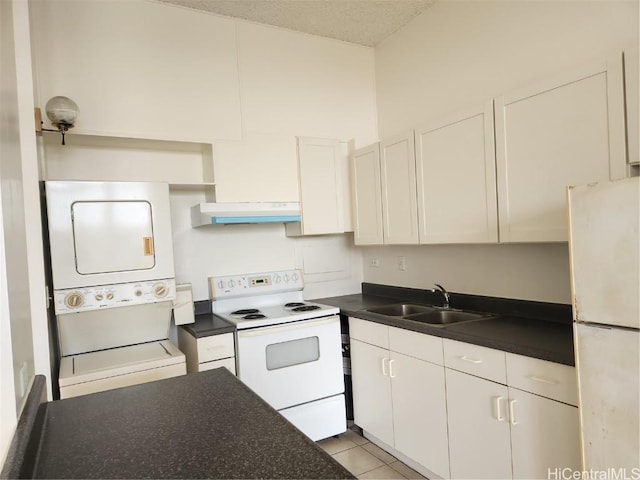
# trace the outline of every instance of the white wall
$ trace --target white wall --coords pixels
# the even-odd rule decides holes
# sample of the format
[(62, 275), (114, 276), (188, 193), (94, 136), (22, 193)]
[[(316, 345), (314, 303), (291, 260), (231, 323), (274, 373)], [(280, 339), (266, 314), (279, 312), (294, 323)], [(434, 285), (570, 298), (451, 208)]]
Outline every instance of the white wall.
[[(33, 133), (33, 122), (27, 127), (25, 114), (33, 121), (33, 110), (24, 104), (26, 98), (31, 98), (30, 78), (24, 79), (24, 68), (30, 69), (30, 65), (25, 66), (19, 57), (23, 55), (29, 56), (28, 41), (25, 46), (23, 34), (28, 35), (28, 18), (25, 2), (3, 0), (0, 4), (0, 78), (1, 91), (0, 126), (0, 218), (2, 222), (0, 248), (0, 283), (0, 320), (1, 346), (0, 389), (0, 459), (4, 459), (19, 415), (22, 409), (35, 373), (34, 348), (34, 339), (32, 335), (28, 251), (30, 233), (25, 227), (25, 219), (32, 213), (29, 202), (25, 201), (28, 189), (24, 184), (29, 179), (29, 172), (24, 176), (23, 163), (30, 161), (35, 164), (36, 156), (30, 157), (24, 145), (28, 138), (28, 129)], [(19, 30), (26, 28), (25, 32)]]
[[(495, 97), (544, 77), (638, 44), (638, 2), (609, 0), (597, 1), (488, 1), (441, 0), (376, 48), (376, 79), (379, 131), (381, 139)], [(533, 300), (570, 303), (567, 245), (545, 245), (430, 246), (403, 248), (366, 249), (364, 276), (365, 281), (424, 288), (437, 281), (453, 291)], [(408, 267), (406, 272), (397, 271), (397, 255), (406, 255)], [(379, 259), (381, 267), (377, 269), (366, 266), (371, 255)]]

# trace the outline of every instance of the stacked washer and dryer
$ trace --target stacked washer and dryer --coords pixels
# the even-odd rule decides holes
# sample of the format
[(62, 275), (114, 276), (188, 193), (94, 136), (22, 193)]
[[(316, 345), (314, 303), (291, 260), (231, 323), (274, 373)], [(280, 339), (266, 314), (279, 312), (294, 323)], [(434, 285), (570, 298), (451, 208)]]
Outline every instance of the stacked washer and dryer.
[(185, 356), (170, 340), (172, 304), (176, 293), (168, 184), (164, 183), (49, 181), (45, 183), (53, 286), (53, 295), (60, 356), (59, 383), (61, 399), (186, 374)]

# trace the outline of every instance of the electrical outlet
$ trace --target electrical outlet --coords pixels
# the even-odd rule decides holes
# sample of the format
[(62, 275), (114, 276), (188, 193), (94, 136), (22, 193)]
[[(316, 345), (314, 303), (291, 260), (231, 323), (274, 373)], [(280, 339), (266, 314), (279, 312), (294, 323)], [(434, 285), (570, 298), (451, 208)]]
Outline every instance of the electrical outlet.
[(398, 269), (402, 271), (405, 271), (406, 269), (406, 260), (405, 256), (398, 256)]
[(376, 258), (371, 258), (369, 261), (369, 267), (374, 268), (378, 268), (379, 266), (379, 260)]

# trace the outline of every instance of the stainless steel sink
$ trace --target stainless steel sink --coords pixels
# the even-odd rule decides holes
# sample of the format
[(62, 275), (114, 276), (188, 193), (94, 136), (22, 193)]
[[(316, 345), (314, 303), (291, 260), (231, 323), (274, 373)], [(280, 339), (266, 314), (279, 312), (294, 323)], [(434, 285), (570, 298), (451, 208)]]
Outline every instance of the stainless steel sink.
[(365, 311), (376, 314), (391, 317), (401, 317), (404, 319), (427, 324), (438, 327), (444, 327), (452, 324), (479, 320), (495, 316), (491, 314), (471, 312), (423, 305), (411, 304), (392, 304), (384, 306), (368, 309)]
[(478, 320), (493, 316), (489, 314), (474, 313), (454, 310), (435, 310), (435, 311), (427, 313), (412, 315), (404, 317), (409, 320), (430, 324), (436, 326), (444, 326), (456, 323)]
[(411, 304), (395, 304), (369, 309), (366, 311), (373, 313), (389, 316), (397, 316), (404, 317), (416, 314), (425, 314), (431, 312), (437, 312), (436, 308), (427, 306)]

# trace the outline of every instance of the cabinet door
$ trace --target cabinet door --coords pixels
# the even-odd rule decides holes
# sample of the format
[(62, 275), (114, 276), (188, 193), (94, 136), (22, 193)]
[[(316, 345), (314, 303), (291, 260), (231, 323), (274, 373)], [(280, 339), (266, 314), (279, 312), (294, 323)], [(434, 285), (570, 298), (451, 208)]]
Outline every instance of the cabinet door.
[(380, 166), (379, 143), (357, 150), (352, 155), (352, 184), (354, 228), (354, 244), (359, 245), (381, 245), (383, 241), (382, 204)]
[(354, 420), (357, 425), (389, 445), (393, 445), (393, 429), (390, 379), (388, 375), (389, 361), (389, 354), (387, 350), (352, 339), (351, 344), (351, 358), (354, 412)]
[(418, 244), (418, 227), (416, 185), (414, 135), (412, 130), (403, 135), (381, 142), (380, 147), (380, 157), (382, 188), (383, 231), (385, 244)]
[(290, 227), (298, 229), (298, 234), (308, 235), (340, 233), (344, 232), (344, 216), (343, 184), (341, 163), (347, 160), (346, 143), (341, 143), (336, 140), (309, 138), (298, 138), (298, 169), (299, 195), (301, 204), (302, 220), (300, 224), (287, 224), (287, 233), (291, 233)]
[(565, 187), (624, 177), (627, 171), (624, 124), (624, 102), (621, 57), (611, 61), (572, 72), (512, 94), (505, 95), (496, 100), (496, 143), (499, 214), (499, 234), (501, 242), (543, 242), (566, 241), (568, 237)]
[(420, 244), (437, 243), (498, 242), (493, 109), (493, 103), (489, 102), (467, 112), (429, 123), (416, 131), (416, 156), (419, 234)]
[(396, 449), (407, 456), (443, 478), (449, 478), (449, 464), (444, 367), (391, 351), (390, 374), (392, 381), (392, 392), (394, 443)]
[(446, 380), (451, 478), (464, 479), (486, 478), (495, 479), (506, 479), (512, 477), (510, 436), (507, 409), (508, 391), (506, 386), (456, 371), (445, 369)]
[(549, 479), (549, 472), (559, 471), (565, 468), (575, 471), (581, 470), (578, 408), (509, 387), (513, 477), (523, 479)]

